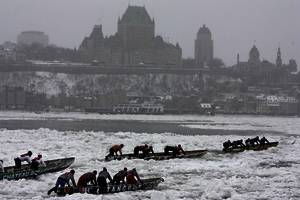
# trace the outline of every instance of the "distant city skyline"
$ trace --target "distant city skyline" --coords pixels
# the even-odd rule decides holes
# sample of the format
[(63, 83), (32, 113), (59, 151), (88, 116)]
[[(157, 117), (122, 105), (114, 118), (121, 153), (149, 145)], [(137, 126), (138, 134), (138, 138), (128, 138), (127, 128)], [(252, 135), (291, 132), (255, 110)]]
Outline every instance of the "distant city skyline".
[(215, 56), (224, 60), (227, 65), (232, 65), (236, 63), (236, 56), (239, 52), (241, 61), (247, 61), (250, 50), (255, 43), (259, 51), (262, 59), (266, 59), (272, 62), (276, 62), (276, 53), (280, 45), (284, 64), (293, 57), (300, 64), (300, 27), (297, 20), (300, 16), (298, 10), (300, 6), (300, 1), (294, 0), (268, 0), (264, 1), (258, 0), (229, 0), (225, 1), (215, 0), (191, 0), (187, 2), (180, 0), (117, 0), (113, 1), (105, 0), (46, 0), (42, 1), (34, 0), (19, 1), (15, 0), (0, 0), (0, 24), (1, 28), (0, 43), (7, 41), (16, 41), (17, 35), (24, 31), (32, 30), (42, 31), (49, 36), (51, 44), (72, 48), (78, 48), (84, 37), (88, 35), (95, 24), (102, 24), (105, 36), (114, 34), (117, 30), (116, 22), (126, 9), (128, 4), (133, 5), (145, 6), (151, 17), (155, 19), (156, 29), (156, 34), (162, 36), (166, 40), (174, 44), (179, 43), (182, 48), (184, 58), (194, 57), (194, 42), (199, 29), (204, 23), (211, 31), (214, 42)]

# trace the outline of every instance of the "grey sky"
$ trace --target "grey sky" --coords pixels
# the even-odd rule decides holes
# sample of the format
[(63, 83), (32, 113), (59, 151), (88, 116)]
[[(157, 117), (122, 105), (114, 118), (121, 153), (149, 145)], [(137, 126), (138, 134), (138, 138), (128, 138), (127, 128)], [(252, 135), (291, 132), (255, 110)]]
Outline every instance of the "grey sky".
[(145, 5), (151, 17), (155, 17), (156, 27), (156, 33), (163, 36), (163, 38), (173, 43), (179, 42), (183, 50), (183, 57), (193, 57), (194, 53), (194, 40), (199, 27), (205, 24), (210, 28), (213, 35), (215, 51), (215, 56), (223, 59), (228, 64), (234, 64), (236, 61), (236, 54), (240, 53), (241, 60), (247, 60), (249, 50), (255, 42), (260, 51), (261, 58), (267, 59), (274, 62), (278, 45), (282, 47), (283, 60), (286, 64), (290, 58), (296, 59), (300, 64), (300, 1), (298, 0), (0, 0), (0, 43), (7, 41), (16, 41), (16, 37), (21, 31), (28, 30), (39, 30), (44, 32), (49, 35), (51, 43), (61, 46), (70, 47), (78, 47), (85, 35), (89, 34), (94, 24), (103, 24), (104, 35), (110, 35), (115, 33), (117, 28), (117, 20), (125, 11), (129, 3), (132, 5)]

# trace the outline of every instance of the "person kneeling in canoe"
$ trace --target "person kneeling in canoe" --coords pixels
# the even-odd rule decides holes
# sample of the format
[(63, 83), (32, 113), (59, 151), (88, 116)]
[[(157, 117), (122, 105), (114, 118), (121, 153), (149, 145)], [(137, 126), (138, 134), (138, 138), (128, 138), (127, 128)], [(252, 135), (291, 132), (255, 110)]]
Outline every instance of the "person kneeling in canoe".
[(108, 187), (107, 189), (108, 183), (107, 185), (107, 180), (108, 178), (111, 183), (113, 182), (113, 181), (109, 173), (105, 167), (103, 167), (103, 170), (99, 172), (97, 179), (97, 183), (99, 188), (99, 194), (103, 194), (109, 192), (107, 191)]
[(259, 136), (255, 136), (257, 137), (250, 139), (250, 142), (251, 146), (255, 146), (256, 144), (259, 145), (260, 143), (260, 141)]
[(39, 155), (33, 159), (32, 160), (31, 165), (31, 169), (35, 170), (39, 169), (37, 168), (41, 166), (43, 167), (46, 167), (46, 165), (42, 158), (42, 155), (41, 154), (37, 154)]
[(140, 146), (136, 146), (134, 149), (134, 155), (135, 157), (139, 157), (140, 150), (142, 152), (142, 156), (143, 158), (149, 156), (149, 155), (151, 151), (154, 155), (153, 147), (151, 146), (149, 146), (147, 144)]
[(70, 170), (70, 172), (67, 172), (59, 176), (56, 182), (55, 187), (51, 188), (48, 192), (48, 195), (50, 195), (53, 191), (57, 193), (58, 188), (60, 188), (64, 189), (64, 188), (66, 184), (70, 187), (71, 187), (69, 182), (70, 182), (71, 179), (73, 187), (76, 187), (76, 183), (74, 178), (75, 170), (71, 169), (73, 170)]
[(135, 168), (131, 169), (133, 170), (130, 170), (127, 172), (126, 181), (127, 184), (132, 184), (130, 185), (137, 184), (139, 181), (139, 183), (143, 183), (142, 182)]
[(112, 183), (118, 185), (121, 183), (119, 182), (125, 183), (125, 178), (127, 175), (127, 168), (125, 167), (124, 169), (120, 171), (116, 174), (114, 175)]
[(185, 153), (180, 144), (177, 146), (165, 146), (164, 151), (165, 155), (169, 155), (169, 152), (172, 152), (173, 156), (179, 155), (181, 153), (185, 154)]
[(124, 144), (119, 144), (121, 145), (114, 145), (109, 149), (109, 153), (108, 156), (114, 156), (114, 155), (118, 156), (118, 151), (122, 157), (122, 149), (124, 146)]
[(150, 151), (152, 154), (153, 155), (154, 155), (154, 151), (152, 146), (149, 146), (142, 151), (143, 152), (143, 156), (144, 158), (150, 156)]
[(89, 183), (90, 183), (94, 186), (97, 186), (96, 175), (97, 175), (97, 171), (95, 170), (92, 172), (88, 172), (80, 176), (79, 180), (78, 178), (77, 186), (79, 190), (79, 191), (83, 193), (85, 188), (86, 188)]
[(232, 145), (231, 141), (229, 140), (223, 143), (223, 149), (225, 150), (229, 149)]
[(262, 144), (263, 145), (269, 143), (269, 141), (264, 137), (263, 137), (259, 140), (260, 144)]
[(32, 152), (30, 151), (26, 152), (28, 153), (23, 154), (18, 157), (14, 159), (15, 163), (15, 168), (17, 168), (17, 169), (21, 168), (21, 163), (25, 161), (29, 164), (31, 164), (31, 160)]
[(232, 142), (232, 144), (233, 148), (244, 147), (246, 146), (243, 144), (243, 140), (241, 139), (242, 140), (237, 140)]
[(251, 139), (249, 138), (245, 140), (245, 143), (246, 147), (250, 147), (251, 145)]

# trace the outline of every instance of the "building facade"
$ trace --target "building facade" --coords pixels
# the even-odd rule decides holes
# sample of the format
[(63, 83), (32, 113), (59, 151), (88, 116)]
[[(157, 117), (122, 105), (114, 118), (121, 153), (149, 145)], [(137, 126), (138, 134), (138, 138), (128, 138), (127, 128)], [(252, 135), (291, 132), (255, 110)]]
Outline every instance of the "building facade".
[(108, 37), (104, 37), (103, 34), (101, 25), (95, 25), (91, 34), (87, 37), (85, 37), (79, 48), (83, 60), (88, 61), (96, 61), (103, 64), (122, 65), (143, 65), (147, 64), (156, 65), (181, 65), (182, 50), (178, 44), (174, 45), (170, 43), (165, 42), (161, 36), (155, 36), (155, 23), (154, 19), (151, 19), (145, 7), (133, 6), (129, 6), (123, 15), (118, 21), (118, 30), (116, 34)]
[(209, 29), (204, 25), (198, 30), (197, 37), (195, 41), (195, 61), (197, 65), (201, 65), (202, 66), (206, 64), (212, 60), (213, 58), (213, 44), (212, 35)]
[(25, 31), (18, 35), (17, 40), (17, 44), (20, 45), (28, 45), (37, 44), (43, 46), (43, 47), (48, 46), (49, 42), (49, 38), (48, 35), (44, 34), (43, 32), (37, 31)]

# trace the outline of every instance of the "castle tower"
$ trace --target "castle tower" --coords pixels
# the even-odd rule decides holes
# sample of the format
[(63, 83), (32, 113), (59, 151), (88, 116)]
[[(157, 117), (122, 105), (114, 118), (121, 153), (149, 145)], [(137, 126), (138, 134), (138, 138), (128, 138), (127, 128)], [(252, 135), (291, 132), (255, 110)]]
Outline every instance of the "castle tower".
[(207, 63), (213, 59), (213, 42), (211, 33), (209, 29), (204, 25), (198, 30), (197, 37), (195, 41), (195, 58), (196, 64), (204, 66), (202, 65), (205, 63)]
[(281, 67), (282, 66), (282, 62), (281, 53), (280, 47), (279, 47), (277, 52), (276, 65), (277, 67)]
[(258, 50), (256, 46), (254, 45), (250, 51), (249, 54), (249, 58), (248, 62), (251, 64), (255, 64), (256, 65), (260, 64), (260, 55)]
[(118, 34), (121, 39), (123, 46), (125, 50), (133, 50), (146, 47), (149, 46), (154, 38), (155, 24), (154, 19), (152, 20), (146, 10), (145, 7), (133, 6), (128, 6), (127, 10), (126, 10), (121, 19), (118, 20)]

